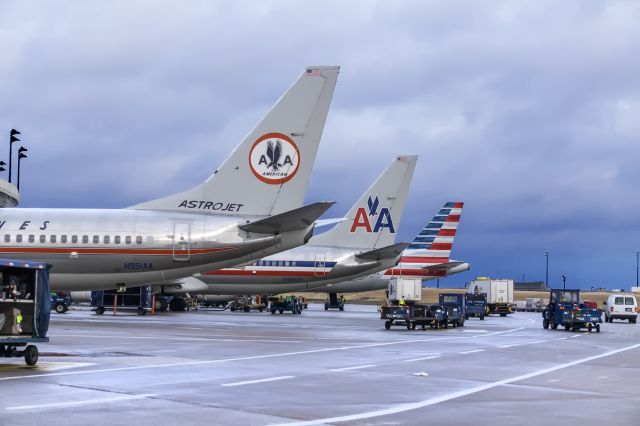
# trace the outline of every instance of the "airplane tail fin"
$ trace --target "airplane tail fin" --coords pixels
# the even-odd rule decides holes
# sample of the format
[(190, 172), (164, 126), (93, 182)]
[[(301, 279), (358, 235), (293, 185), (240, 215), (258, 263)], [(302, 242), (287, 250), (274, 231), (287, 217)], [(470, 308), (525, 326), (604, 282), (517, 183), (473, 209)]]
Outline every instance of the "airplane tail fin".
[(433, 269), (432, 266), (448, 263), (464, 203), (460, 202), (447, 202), (438, 212), (433, 218), (419, 233), (404, 251), (399, 263), (394, 272), (395, 274), (422, 276), (427, 274), (426, 270)]
[(257, 216), (273, 215), (298, 208), (302, 206), (339, 72), (339, 66), (311, 66), (306, 69), (298, 79), (282, 96), (267, 114), (223, 163), (205, 182), (189, 190), (129, 207), (133, 209), (145, 209), (228, 215)]
[(417, 160), (417, 156), (398, 156), (360, 198), (347, 214), (344, 220), (327, 232), (316, 235), (311, 239), (311, 244), (371, 250), (395, 244), (396, 232), (397, 232), (405, 205), (406, 198)]

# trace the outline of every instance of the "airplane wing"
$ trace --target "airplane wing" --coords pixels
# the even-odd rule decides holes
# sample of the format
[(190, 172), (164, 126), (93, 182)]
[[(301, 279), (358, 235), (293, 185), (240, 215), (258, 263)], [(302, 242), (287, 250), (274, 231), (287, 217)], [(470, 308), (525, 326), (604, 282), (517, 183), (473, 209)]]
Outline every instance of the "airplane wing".
[(372, 250), (358, 254), (354, 257), (369, 260), (379, 260), (387, 258), (392, 258), (397, 256), (401, 254), (411, 243), (397, 243), (392, 245)]
[(282, 232), (304, 229), (308, 227), (316, 221), (328, 208), (332, 206), (335, 202), (317, 202), (312, 204), (276, 215), (265, 218), (239, 226), (239, 228), (247, 232), (261, 233), (266, 234), (276, 234)]
[(443, 263), (430, 266), (426, 266), (420, 269), (429, 270), (450, 270), (462, 265), (466, 264), (468, 262), (453, 261), (451, 262)]

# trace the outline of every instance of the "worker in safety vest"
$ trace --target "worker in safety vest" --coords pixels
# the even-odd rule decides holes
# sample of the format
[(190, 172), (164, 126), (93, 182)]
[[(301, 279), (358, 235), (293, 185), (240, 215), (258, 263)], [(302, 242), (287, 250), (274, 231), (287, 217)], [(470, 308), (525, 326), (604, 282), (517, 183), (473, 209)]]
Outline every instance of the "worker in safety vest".
[(18, 313), (15, 318), (16, 322), (16, 327), (17, 331), (19, 334), (23, 332), (22, 331), (21, 325), (23, 321), (23, 316), (20, 314), (22, 313)]
[(401, 305), (405, 305), (405, 301), (403, 297), (401, 297), (400, 301), (399, 299), (399, 304)]

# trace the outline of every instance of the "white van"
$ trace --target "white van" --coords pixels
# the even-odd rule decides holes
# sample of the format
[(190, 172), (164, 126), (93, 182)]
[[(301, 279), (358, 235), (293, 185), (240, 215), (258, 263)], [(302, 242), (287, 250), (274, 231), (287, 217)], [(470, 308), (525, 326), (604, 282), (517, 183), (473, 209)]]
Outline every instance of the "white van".
[(635, 295), (623, 294), (617, 294), (615, 295), (610, 295), (606, 303), (605, 318), (607, 322), (611, 322), (615, 319), (629, 320), (630, 323), (636, 323), (637, 315), (637, 303)]

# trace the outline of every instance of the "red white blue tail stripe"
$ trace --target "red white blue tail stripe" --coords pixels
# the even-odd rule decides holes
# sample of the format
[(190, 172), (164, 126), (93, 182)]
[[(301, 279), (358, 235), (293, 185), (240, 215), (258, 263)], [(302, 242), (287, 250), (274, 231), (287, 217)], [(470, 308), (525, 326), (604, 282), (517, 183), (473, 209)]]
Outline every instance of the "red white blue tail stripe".
[(387, 270), (386, 275), (397, 275), (423, 277), (436, 277), (446, 275), (446, 271), (427, 269), (430, 267), (448, 262), (457, 230), (463, 206), (463, 202), (447, 202), (426, 226), (422, 229), (403, 253), (400, 262), (397, 267)]

